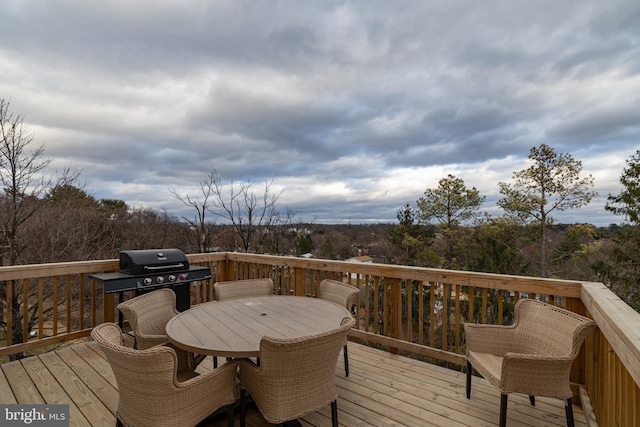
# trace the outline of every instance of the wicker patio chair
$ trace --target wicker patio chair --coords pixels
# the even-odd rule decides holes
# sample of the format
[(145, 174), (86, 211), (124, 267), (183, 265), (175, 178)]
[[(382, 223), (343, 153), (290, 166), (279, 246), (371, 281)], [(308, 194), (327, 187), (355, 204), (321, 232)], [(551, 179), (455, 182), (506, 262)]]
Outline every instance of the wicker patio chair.
[(215, 282), (214, 287), (215, 299), (219, 301), (224, 300), (256, 296), (269, 296), (273, 295), (273, 282), (271, 278), (267, 278), (265, 279), (248, 279), (233, 281)]
[(574, 425), (571, 399), (573, 395), (570, 386), (570, 373), (573, 360), (578, 356), (582, 343), (595, 326), (595, 322), (587, 318), (566, 310), (532, 299), (522, 299), (515, 305), (515, 319), (512, 325), (506, 326), (465, 323), (467, 366), (467, 381), (466, 388), (467, 398), (470, 398), (471, 388), (472, 367), (501, 391), (500, 420), (500, 427), (506, 426), (508, 393), (521, 393), (529, 395), (531, 404), (535, 406), (535, 396), (558, 398), (564, 400), (568, 427)]
[[(355, 315), (355, 309), (358, 300), (359, 290), (355, 287), (345, 283), (329, 279), (325, 279), (320, 284), (320, 298), (335, 303), (344, 307)], [(347, 346), (347, 340), (345, 336), (345, 342), (343, 348), (343, 353), (345, 374), (348, 378), (349, 375), (349, 370)]]
[(177, 357), (173, 348), (166, 346), (155, 346), (142, 351), (123, 345), (122, 332), (118, 325), (111, 323), (103, 323), (94, 328), (91, 333), (92, 338), (99, 344), (112, 368), (117, 384), (119, 397), (116, 415), (116, 426), (152, 426), (156, 427), (195, 426), (213, 412), (228, 405), (227, 419), (229, 427), (233, 426), (233, 404), (237, 399), (237, 386), (236, 382), (237, 362), (232, 362), (201, 375), (195, 372), (177, 372)]
[[(121, 303), (117, 306), (131, 327), (135, 340), (135, 348), (142, 350), (169, 342), (165, 329), (167, 322), (178, 313), (176, 309), (176, 295), (171, 289), (165, 288), (140, 295)], [(179, 370), (193, 370), (206, 356), (198, 355), (175, 348), (179, 362)], [(214, 367), (217, 367), (217, 362), (214, 358)]]
[(337, 392), (335, 384), (335, 369), (339, 354), (348, 330), (355, 324), (353, 318), (344, 318), (341, 326), (331, 331), (295, 339), (279, 339), (265, 336), (260, 342), (260, 367), (245, 359), (240, 361), (241, 417), (241, 426), (245, 427), (245, 407), (246, 391), (249, 392), (265, 420), (271, 423), (281, 423), (295, 419), (331, 404), (332, 422), (334, 427), (338, 427), (337, 410)]

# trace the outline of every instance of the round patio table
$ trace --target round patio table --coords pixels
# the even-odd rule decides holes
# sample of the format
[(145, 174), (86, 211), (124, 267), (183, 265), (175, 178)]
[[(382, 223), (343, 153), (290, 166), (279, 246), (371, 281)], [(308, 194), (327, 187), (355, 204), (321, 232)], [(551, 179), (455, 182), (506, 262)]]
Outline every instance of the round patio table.
[(170, 341), (175, 345), (185, 350), (200, 354), (237, 358), (259, 357), (260, 340), (266, 336), (288, 339), (302, 337), (332, 330), (340, 326), (345, 317), (351, 318), (351, 314), (347, 309), (337, 304), (316, 298), (289, 296), (265, 296), (263, 297), (252, 297), (210, 302), (197, 305), (175, 316), (166, 324), (166, 331)]

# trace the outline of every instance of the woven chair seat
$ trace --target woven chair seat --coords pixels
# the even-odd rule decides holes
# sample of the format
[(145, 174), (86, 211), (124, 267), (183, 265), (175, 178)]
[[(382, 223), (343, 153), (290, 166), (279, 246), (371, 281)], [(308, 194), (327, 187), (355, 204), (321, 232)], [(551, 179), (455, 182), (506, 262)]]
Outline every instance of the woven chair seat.
[(469, 352), (468, 358), (476, 369), (486, 379), (493, 384), (500, 384), (503, 357), (497, 356), (487, 353)]

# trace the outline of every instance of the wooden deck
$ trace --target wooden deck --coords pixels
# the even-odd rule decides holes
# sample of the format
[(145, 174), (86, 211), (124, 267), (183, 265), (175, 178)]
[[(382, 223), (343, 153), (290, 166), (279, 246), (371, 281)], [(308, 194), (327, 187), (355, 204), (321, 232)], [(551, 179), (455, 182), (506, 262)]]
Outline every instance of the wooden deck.
[[(497, 426), (499, 418), (499, 392), (483, 379), (474, 377), (471, 400), (465, 398), (465, 375), (460, 372), (443, 368), (349, 342), (350, 377), (346, 379), (341, 356), (336, 367), (336, 379), (339, 390), (339, 424), (346, 427), (359, 426)], [(0, 365), (0, 403), (69, 403), (72, 426), (114, 426), (118, 398), (116, 384), (109, 365), (95, 342), (85, 342), (18, 361)], [(527, 396), (513, 395), (509, 397), (508, 426), (566, 426), (563, 404), (560, 400), (537, 398), (535, 407), (531, 407)], [(331, 426), (329, 406), (317, 412), (306, 416), (302, 421), (303, 426)], [(262, 427), (272, 425), (264, 421), (256, 409), (252, 409), (247, 418), (247, 425), (254, 427)], [(576, 426), (585, 427), (585, 418), (581, 408), (574, 405)], [(225, 419), (201, 424), (205, 426), (226, 426)], [(204, 361), (199, 369), (212, 367), (211, 361)], [(236, 414), (236, 426), (240, 417)]]

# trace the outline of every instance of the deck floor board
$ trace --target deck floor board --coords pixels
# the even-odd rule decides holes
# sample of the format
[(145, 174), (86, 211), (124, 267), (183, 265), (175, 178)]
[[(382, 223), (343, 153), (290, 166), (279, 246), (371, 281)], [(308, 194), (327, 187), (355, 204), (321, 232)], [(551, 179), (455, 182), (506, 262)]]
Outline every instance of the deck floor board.
[[(339, 396), (338, 407), (340, 425), (344, 427), (434, 426), (459, 427), (494, 426), (498, 424), (500, 393), (485, 380), (478, 377), (473, 378), (471, 399), (466, 399), (464, 373), (393, 354), (354, 343), (349, 343), (350, 376), (345, 378), (342, 356), (336, 366), (336, 381)], [(109, 364), (96, 343), (88, 341), (37, 356), (0, 365), (0, 398), (3, 403), (70, 403), (71, 425), (80, 427), (116, 424), (114, 413), (117, 406), (117, 385)], [(509, 395), (508, 426), (553, 427), (566, 425), (563, 404), (560, 400), (537, 398), (535, 407), (531, 407), (527, 396)], [(330, 410), (328, 406), (301, 419), (303, 427), (322, 427), (331, 425)], [(247, 427), (270, 427), (254, 406), (247, 415)], [(586, 427), (585, 417), (580, 407), (574, 406), (575, 426)], [(202, 422), (200, 427), (226, 427), (226, 419)], [(201, 372), (212, 369), (212, 362), (209, 357), (198, 368)], [(239, 413), (235, 422), (239, 424)], [(225, 358), (218, 358), (221, 364)]]

